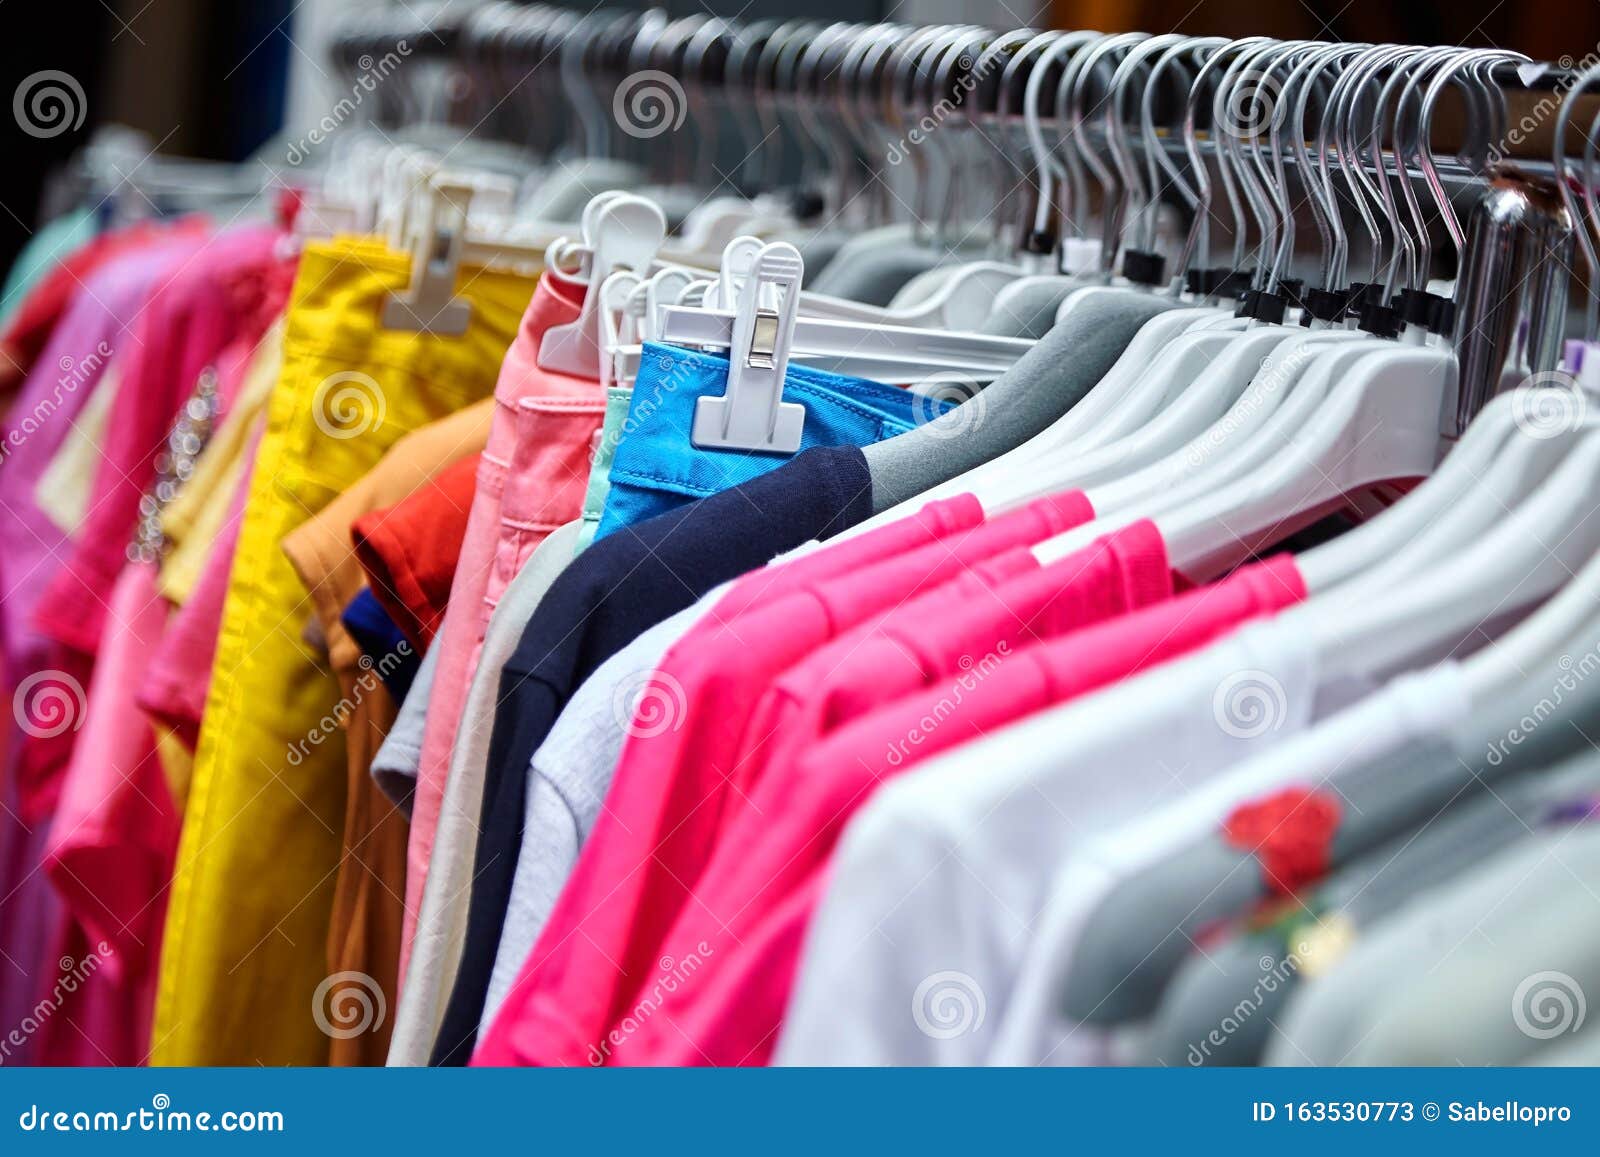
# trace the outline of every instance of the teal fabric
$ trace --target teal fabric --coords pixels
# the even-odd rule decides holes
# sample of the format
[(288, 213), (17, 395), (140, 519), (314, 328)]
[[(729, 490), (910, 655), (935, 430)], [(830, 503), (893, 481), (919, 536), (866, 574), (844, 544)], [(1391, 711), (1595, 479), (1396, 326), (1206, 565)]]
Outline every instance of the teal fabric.
[(8, 272), (0, 300), (0, 330), (8, 325), (30, 289), (63, 258), (91, 239), (95, 233), (95, 216), (87, 210), (79, 210), (56, 218), (39, 229), (25, 245)]
[(594, 541), (604, 510), (610, 487), (609, 478), (617, 447), (625, 433), (632, 391), (622, 387), (608, 387), (602, 426), (592, 459), (591, 470), (584, 499), (578, 538), (574, 554), (580, 553)]

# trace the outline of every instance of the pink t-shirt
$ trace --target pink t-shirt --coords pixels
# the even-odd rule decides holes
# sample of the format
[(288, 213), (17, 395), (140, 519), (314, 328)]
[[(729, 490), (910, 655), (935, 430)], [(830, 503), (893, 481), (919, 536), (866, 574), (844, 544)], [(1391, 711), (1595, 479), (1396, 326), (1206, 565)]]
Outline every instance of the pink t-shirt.
[[(714, 626), (726, 626), (755, 607), (828, 580), (927, 546), (977, 526), (985, 520), (982, 507), (973, 495), (965, 494), (924, 504), (916, 513), (870, 531), (786, 557), (744, 575), (727, 586), (705, 618), (689, 632), (710, 632)], [(478, 1056), (492, 1056), (497, 1049), (505, 1052), (505, 1046), (490, 1043), (486, 1054), (481, 1047)], [(491, 1059), (483, 1063), (505, 1063)]]
[(1093, 546), (1042, 568), (1025, 550), (1021, 572), (994, 587), (982, 572), (973, 571), (899, 606), (882, 619), (834, 640), (789, 668), (767, 690), (751, 717), (737, 765), (741, 782), (752, 782), (769, 769), (784, 770), (834, 728), (941, 678), (972, 670), (983, 676), (991, 666), (1018, 649), (1172, 596), (1174, 586), (1163, 543), (1153, 524), (1144, 520), (1098, 540)]
[[(438, 643), (440, 654), (428, 704), (408, 843), (405, 908), (400, 969), (402, 984), (416, 927), (456, 732), (490, 611), (485, 599), (502, 530), (502, 504), (518, 441), (518, 412), (523, 399), (540, 398), (578, 402), (593, 400), (603, 409), (604, 396), (597, 382), (544, 370), (536, 362), (544, 334), (554, 326), (573, 323), (579, 315), (584, 287), (548, 273), (540, 278), (510, 349), (506, 353), (494, 390), (496, 404), (485, 450), (481, 456), (473, 503)], [(526, 478), (526, 485), (548, 484), (554, 489), (567, 482), (564, 476)], [(582, 443), (586, 454), (589, 434)]]
[(746, 808), (744, 831), (728, 833), (677, 927), (657, 946), (660, 956), (681, 959), (692, 953), (707, 958), (704, 967), (631, 1034), (612, 1033), (611, 1064), (764, 1064), (772, 1051), (791, 988), (804, 930), (823, 889), (828, 861), (845, 824), (881, 784), (921, 760), (1056, 703), (1066, 702), (1209, 643), (1243, 624), (1304, 599), (1306, 588), (1291, 555), (1247, 567), (1218, 583), (1018, 652), (980, 680), (968, 672), (845, 727), (809, 752), (789, 774), (763, 779), (764, 792)]
[(152, 725), (134, 701), (167, 619), (167, 605), (157, 591), (155, 566), (129, 562), (113, 586), (106, 615), (118, 625), (103, 641), (87, 696), (85, 721), (65, 772), (43, 866), (87, 944), (110, 946), (75, 1004), (97, 1006), (95, 1017), (75, 1020), (73, 1032), (53, 1032), (52, 1063), (138, 1065), (146, 1058), (166, 900), (180, 830), (180, 818), (157, 753)]
[[(730, 623), (718, 616), (702, 621), (671, 648), (650, 681), (659, 694), (647, 700), (684, 704), (681, 726), (634, 731), (625, 742), (604, 811), (490, 1035), (491, 1043), (506, 1020), (527, 1024), (517, 1040), (536, 1042), (536, 1052), (518, 1057), (524, 1063), (585, 1064), (589, 1048), (615, 1019), (631, 978), (648, 974), (656, 945), (675, 919), (708, 857), (723, 808), (738, 791), (736, 761), (747, 715), (772, 678), (831, 638), (972, 568), (991, 568), (996, 582), (1031, 564), (1023, 547), (1087, 521), (1093, 514), (1081, 493), (1045, 499), (919, 548), (757, 604)], [(479, 1055), (491, 1057), (497, 1047), (487, 1041)]]
[(982, 524), (986, 518), (980, 503), (972, 494), (964, 494), (930, 502), (911, 515), (865, 533), (829, 542), (819, 548), (789, 556), (737, 578), (720, 597), (711, 612), (712, 620), (725, 622), (779, 596), (806, 588), (813, 584), (915, 550)]

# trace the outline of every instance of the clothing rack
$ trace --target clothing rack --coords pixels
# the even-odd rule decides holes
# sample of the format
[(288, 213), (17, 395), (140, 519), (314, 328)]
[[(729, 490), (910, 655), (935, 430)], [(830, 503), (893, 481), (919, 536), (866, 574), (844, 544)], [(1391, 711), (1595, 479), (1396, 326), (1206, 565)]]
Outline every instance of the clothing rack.
[[(1553, 202), (1550, 129), (1590, 62), (1537, 63), (1506, 51), (1393, 47), (1345, 90), (1344, 105), (1368, 110), (1354, 135), (1326, 137), (1327, 103), (1347, 78), (1317, 71), (1299, 82), (1311, 99), (1279, 101), (1300, 59), (1349, 60), (1364, 46), (1177, 36), (767, 20), (747, 23), (699, 14), (671, 20), (662, 10), (576, 12), (558, 7), (497, 2), (466, 10), (448, 4), (360, 16), (334, 43), (334, 62), (352, 77), (390, 53), (403, 53), (447, 79), (446, 119), (452, 128), (478, 138), (531, 143), (543, 156), (626, 156), (666, 185), (786, 194), (806, 217), (864, 216), (867, 225), (909, 216), (913, 235), (954, 245), (988, 230), (994, 256), (1071, 265), (1070, 247), (1085, 241), (1104, 275), (1195, 287), (1245, 277), (1253, 287), (1293, 298), (1302, 283), (1342, 289), (1349, 277), (1396, 285), (1402, 238), (1392, 225), (1409, 208), (1422, 240), (1409, 280), (1454, 276), (1469, 218), (1495, 171), (1541, 182)], [(1504, 339), (1490, 352), (1462, 350), (1463, 363), (1485, 366), (1480, 394), (1506, 355)], [(1323, 239), (1323, 269), (1294, 266), (1294, 239)], [(1295, 178), (1288, 197), (1269, 205), (1268, 167)], [(1303, 168), (1321, 168), (1326, 208), (1318, 210)], [(1214, 262), (1212, 231), (1227, 236), (1232, 260)], [(1329, 276), (1329, 226), (1338, 231), (1338, 276)], [(1462, 326), (1464, 343), (1482, 343), (1485, 326)], [(1359, 174), (1369, 199), (1352, 191)], [(1283, 128), (1297, 114), (1300, 134)]]
[[(607, 107), (614, 86), (643, 69), (665, 73), (681, 84), (693, 105), (696, 98), (751, 102), (759, 114), (772, 103), (833, 108), (843, 118), (879, 116), (908, 123), (942, 110), (941, 120), (981, 130), (1021, 128), (1022, 93), (1040, 56), (1022, 50), (1042, 34), (1035, 29), (923, 28), (894, 24), (831, 24), (810, 20), (743, 22), (700, 14), (671, 20), (659, 9), (640, 12), (599, 9), (583, 15), (569, 9), (501, 0), (467, 10), (445, 1), (365, 13), (348, 23), (331, 48), (334, 64), (353, 74), (385, 54), (402, 50), (417, 60), (452, 68), (472, 85), (477, 101), (493, 109), (529, 89), (586, 105), (586, 94)], [(1481, 75), (1497, 87), (1511, 117), (1539, 106), (1539, 98), (1569, 91), (1582, 75), (1582, 65), (1508, 60), (1494, 63)], [(1532, 173), (1550, 174), (1547, 135), (1517, 133), (1500, 152)], [(1451, 178), (1477, 177), (1481, 172), (1458, 157), (1440, 158), (1440, 173)], [(1054, 107), (1040, 107), (1039, 122), (1053, 132), (1070, 127)], [(954, 51), (936, 33), (964, 31)], [(471, 113), (471, 102), (461, 100), (454, 111), (463, 119)], [(1162, 145), (1176, 149), (1182, 144), (1164, 135)], [(1189, 37), (1196, 44), (1222, 38)], [(1536, 117), (1554, 116), (1548, 107)]]

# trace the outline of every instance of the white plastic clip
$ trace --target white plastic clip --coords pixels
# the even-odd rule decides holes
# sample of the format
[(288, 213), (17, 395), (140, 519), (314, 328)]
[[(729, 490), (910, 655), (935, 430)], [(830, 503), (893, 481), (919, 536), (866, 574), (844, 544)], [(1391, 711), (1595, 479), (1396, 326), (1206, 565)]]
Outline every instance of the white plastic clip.
[(593, 216), (593, 249), (587, 290), (578, 320), (570, 324), (552, 327), (543, 337), (537, 360), (541, 369), (598, 379), (601, 354), (597, 316), (601, 288), (613, 272), (626, 269), (644, 274), (666, 235), (666, 219), (660, 207), (645, 198), (629, 195), (602, 194), (610, 198)]
[(743, 235), (733, 239), (725, 247), (719, 270), (716, 287), (712, 294), (708, 295), (707, 302), (717, 308), (734, 309), (739, 297), (739, 291), (765, 244), (761, 239), (752, 235)]
[(780, 242), (765, 246), (755, 260), (740, 292), (733, 332), (727, 390), (724, 396), (698, 398), (690, 438), (697, 447), (739, 449), (791, 454), (800, 447), (805, 411), (803, 406), (781, 400), (803, 273), (803, 261), (795, 246)]
[(677, 304), (696, 279), (689, 271), (681, 269), (665, 269), (654, 274), (643, 286), (642, 315), (638, 317), (637, 331), (641, 340), (647, 341), (655, 339), (661, 317), (660, 310), (665, 305)]
[(436, 178), (429, 183), (418, 217), (411, 227), (412, 266), (410, 283), (405, 293), (391, 295), (384, 303), (381, 320), (385, 328), (457, 337), (466, 331), (471, 315), (471, 302), (455, 296), (455, 287), (474, 188), (470, 183)]
[(626, 307), (630, 295), (640, 284), (641, 280), (638, 274), (625, 270), (619, 270), (608, 277), (600, 287), (597, 320), (600, 329), (598, 340), (601, 353), (599, 364), (599, 383), (603, 390), (619, 385), (632, 386), (631, 374), (619, 370), (618, 356), (630, 347), (637, 348), (632, 341), (631, 325), (626, 315)]

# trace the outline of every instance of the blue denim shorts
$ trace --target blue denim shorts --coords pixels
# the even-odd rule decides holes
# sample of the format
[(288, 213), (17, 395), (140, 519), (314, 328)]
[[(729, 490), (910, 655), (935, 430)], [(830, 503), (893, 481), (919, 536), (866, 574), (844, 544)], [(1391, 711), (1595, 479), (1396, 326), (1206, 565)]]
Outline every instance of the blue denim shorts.
[[(725, 357), (647, 342), (609, 475), (609, 488), (596, 538), (772, 471), (790, 459), (790, 454), (698, 447), (690, 441), (696, 399), (726, 393), (729, 362)], [(818, 446), (867, 445), (901, 434), (946, 412), (954, 403), (869, 381), (791, 365), (785, 377), (783, 401), (801, 404), (806, 410), (800, 449)]]

